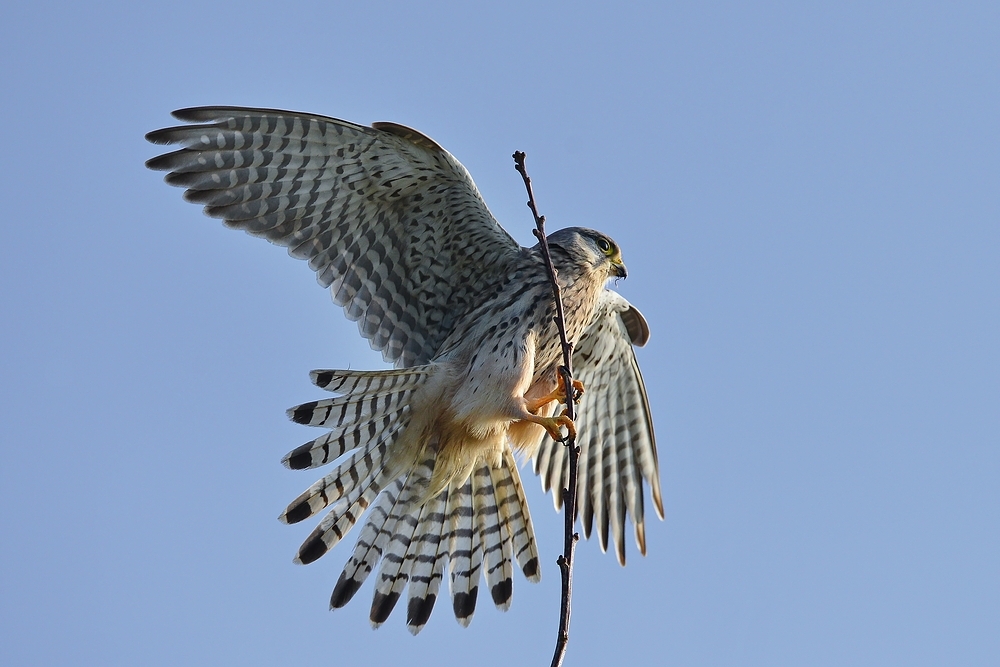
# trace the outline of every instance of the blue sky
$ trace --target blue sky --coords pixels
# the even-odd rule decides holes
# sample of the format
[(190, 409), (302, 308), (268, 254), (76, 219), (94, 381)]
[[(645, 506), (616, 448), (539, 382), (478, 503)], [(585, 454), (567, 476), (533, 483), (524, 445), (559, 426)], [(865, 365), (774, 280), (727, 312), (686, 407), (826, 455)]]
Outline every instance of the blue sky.
[(503, 615), (483, 601), (470, 628), (461, 629), (441, 604), (420, 636), (410, 637), (399, 609), (377, 633), (367, 626), (368, 586), (345, 609), (325, 609), (348, 546), (305, 568), (290, 562), (309, 525), (282, 526), (275, 517), (315, 476), (282, 469), (279, 457), (312, 435), (285, 419), (284, 408), (318, 397), (306, 373), (322, 367), (379, 368), (382, 364), (303, 265), (263, 241), (224, 229), (141, 165), (158, 151), (142, 135), (170, 123), (169, 110), (199, 104), (255, 105), (310, 111), (365, 123), (386, 119), (419, 128), (465, 163), (497, 218), (524, 244), (531, 243), (531, 219), (510, 154), (524, 149), (540, 206), (552, 229), (576, 224), (606, 231), (621, 244), (630, 275), (618, 288), (649, 318), (653, 339), (639, 353), (657, 429), (666, 520), (647, 526), (648, 555), (621, 567), (589, 541), (579, 546), (569, 664), (770, 665), (992, 665), (1000, 663), (1000, 122), (1000, 10), (996, 3), (637, 3), (627, 6), (511, 2), (487, 9), (467, 3), (39, 3), (7, 7), (0, 25), (5, 221), (0, 257), (0, 660), (10, 665), (546, 664), (556, 632), (561, 521), (533, 478), (525, 478), (543, 559), (541, 584), (516, 580), (512, 609)]

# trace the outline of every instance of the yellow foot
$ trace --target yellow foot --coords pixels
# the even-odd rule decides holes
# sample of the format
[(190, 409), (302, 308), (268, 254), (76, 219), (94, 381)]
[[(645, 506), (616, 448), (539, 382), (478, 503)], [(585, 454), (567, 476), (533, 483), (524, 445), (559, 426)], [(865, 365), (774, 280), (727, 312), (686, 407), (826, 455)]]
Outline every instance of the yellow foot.
[[(559, 417), (547, 417), (531, 416), (525, 420), (541, 425), (556, 442), (564, 442), (569, 439), (576, 437), (576, 430), (574, 422), (567, 415), (565, 411)], [(565, 427), (568, 433), (568, 437), (563, 437), (561, 432), (560, 427)]]
[[(547, 395), (537, 399), (526, 401), (526, 406), (529, 412), (534, 413), (552, 401), (557, 401), (563, 403), (567, 402), (564, 379), (560, 372), (557, 376), (557, 388)], [(584, 387), (583, 383), (577, 380), (572, 380), (572, 386), (574, 391), (573, 400), (577, 402), (584, 392)]]

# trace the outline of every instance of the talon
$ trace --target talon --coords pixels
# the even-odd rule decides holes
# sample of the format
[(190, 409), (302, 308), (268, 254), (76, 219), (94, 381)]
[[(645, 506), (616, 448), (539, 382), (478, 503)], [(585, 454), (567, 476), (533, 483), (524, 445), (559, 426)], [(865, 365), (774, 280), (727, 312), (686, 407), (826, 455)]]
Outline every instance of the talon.
[[(565, 411), (557, 417), (534, 417), (529, 420), (542, 426), (555, 441), (559, 442), (563, 442), (576, 437), (576, 429), (573, 420), (568, 417)], [(565, 427), (568, 433), (567, 437), (563, 437), (559, 427)]]
[[(529, 412), (534, 413), (552, 401), (556, 401), (563, 403), (567, 403), (567, 393), (565, 388), (565, 384), (562, 374), (557, 374), (557, 387), (550, 393), (540, 398), (532, 400), (526, 402), (526, 406)], [(574, 402), (578, 401), (584, 392), (584, 386), (582, 382), (578, 380), (572, 380), (573, 398)]]

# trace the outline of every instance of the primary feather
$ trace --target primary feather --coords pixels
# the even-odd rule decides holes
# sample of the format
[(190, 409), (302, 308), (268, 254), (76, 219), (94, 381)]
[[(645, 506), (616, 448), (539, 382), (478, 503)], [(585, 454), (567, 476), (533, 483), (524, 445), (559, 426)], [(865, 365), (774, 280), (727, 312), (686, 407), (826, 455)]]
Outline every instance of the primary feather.
[[(311, 563), (331, 549), (363, 518), (357, 543), (331, 595), (331, 608), (345, 606), (372, 572), (376, 573), (370, 619), (376, 627), (385, 621), (407, 588), (407, 625), (414, 634), (426, 625), (447, 572), (455, 618), (466, 626), (474, 614), (481, 578), (498, 609), (510, 607), (515, 563), (530, 582), (540, 579), (538, 552), (514, 451), (532, 457), (545, 489), (552, 488), (557, 508), (566, 478), (566, 449), (543, 433), (556, 425), (554, 404), (532, 405), (553, 390), (560, 354), (551, 288), (538, 246), (523, 249), (495, 222), (465, 168), (436, 142), (414, 130), (389, 122), (366, 127), (328, 117), (269, 109), (204, 107), (179, 110), (173, 115), (188, 124), (148, 133), (148, 140), (178, 148), (146, 162), (150, 168), (167, 171), (166, 182), (186, 189), (185, 197), (230, 226), (286, 247), (291, 256), (305, 260), (360, 332), (396, 369), (380, 371), (318, 370), (311, 380), (335, 396), (302, 404), (287, 412), (298, 423), (330, 430), (290, 452), (281, 461), (292, 470), (335, 464), (335, 468), (296, 498), (278, 518), (291, 524), (327, 511), (298, 551), (296, 562)], [(648, 486), (657, 512), (663, 517), (649, 405), (631, 346), (645, 344), (650, 332), (640, 313), (605, 285), (609, 278), (626, 276), (617, 245), (598, 231), (574, 227), (553, 233), (548, 240), (560, 284), (577, 375), (587, 386), (577, 423), (582, 451), (579, 496), (584, 532), (589, 535), (596, 521), (603, 549), (611, 538), (624, 563), (624, 526), (631, 517), (640, 551), (644, 551), (643, 486)]]

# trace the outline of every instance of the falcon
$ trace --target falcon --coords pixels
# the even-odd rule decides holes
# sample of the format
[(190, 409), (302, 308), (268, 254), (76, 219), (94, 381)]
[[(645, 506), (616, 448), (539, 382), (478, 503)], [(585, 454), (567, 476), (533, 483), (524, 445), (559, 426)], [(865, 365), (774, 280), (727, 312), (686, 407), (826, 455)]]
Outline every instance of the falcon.
[[(466, 169), (434, 140), (402, 125), (383, 122), (367, 127), (328, 117), (287, 111), (230, 107), (200, 107), (175, 111), (174, 117), (187, 124), (150, 132), (147, 140), (177, 148), (146, 163), (150, 169), (167, 171), (166, 183), (186, 188), (185, 197), (228, 226), (286, 247), (292, 257), (304, 259), (362, 334), (394, 369), (373, 371), (315, 370), (311, 381), (334, 396), (306, 403), (287, 411), (294, 422), (325, 429), (325, 433), (288, 453), (281, 462), (292, 470), (335, 467), (288, 505), (278, 519), (292, 525), (327, 510), (294, 559), (303, 565), (321, 558), (364, 517), (354, 550), (331, 594), (331, 608), (343, 607), (377, 567), (370, 623), (380, 627), (407, 588), (407, 627), (415, 634), (427, 623), (447, 570), (454, 614), (463, 627), (473, 619), (481, 575), (496, 606), (505, 611), (511, 603), (514, 563), (529, 581), (540, 580), (539, 553), (516, 460), (528, 458), (559, 510), (569, 468), (562, 432), (576, 433), (581, 450), (577, 506), (586, 537), (596, 528), (602, 550), (607, 550), (610, 533), (619, 562), (625, 565), (625, 518), (630, 518), (639, 551), (645, 553), (644, 486), (663, 519), (652, 418), (633, 347), (646, 344), (650, 332), (642, 314), (606, 284), (627, 274), (618, 245), (605, 234), (586, 228), (564, 228), (546, 237), (562, 293), (577, 382), (564, 388), (557, 372), (561, 357), (552, 289), (539, 246), (523, 248), (493, 218)], [(558, 407), (584, 390), (576, 425)]]

